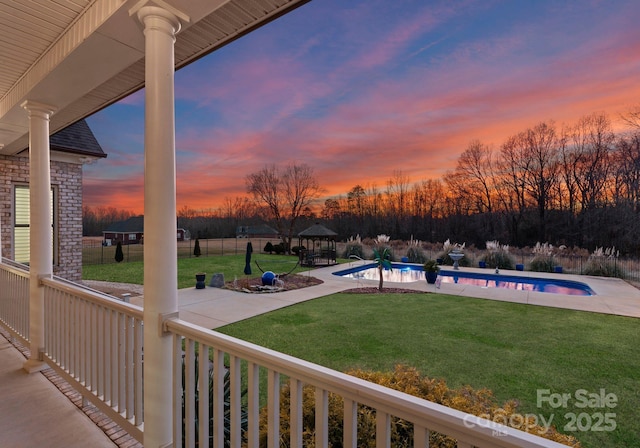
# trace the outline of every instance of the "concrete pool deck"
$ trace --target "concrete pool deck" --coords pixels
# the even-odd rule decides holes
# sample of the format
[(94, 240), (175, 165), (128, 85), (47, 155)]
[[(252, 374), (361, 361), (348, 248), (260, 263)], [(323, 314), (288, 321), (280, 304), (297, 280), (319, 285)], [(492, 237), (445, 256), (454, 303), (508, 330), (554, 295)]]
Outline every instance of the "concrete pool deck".
[[(208, 328), (212, 329), (298, 303), (350, 289), (365, 286), (377, 286), (377, 280), (351, 279), (333, 275), (334, 272), (364, 264), (361, 261), (310, 270), (308, 274), (323, 281), (322, 284), (296, 290), (272, 293), (252, 294), (210, 287), (204, 289), (186, 288), (178, 291), (179, 313), (181, 319)], [(476, 286), (441, 282), (440, 289), (423, 281), (408, 283), (384, 282), (385, 287), (399, 287), (424, 292), (433, 292), (484, 299), (510, 302), (640, 318), (640, 290), (620, 279), (563, 274), (543, 274), (534, 272), (502, 270), (500, 274), (524, 277), (536, 277), (555, 278), (585, 283), (597, 294), (593, 296), (577, 296)], [(491, 269), (461, 268), (462, 272), (492, 273)], [(143, 296), (131, 298), (131, 304), (142, 306)]]

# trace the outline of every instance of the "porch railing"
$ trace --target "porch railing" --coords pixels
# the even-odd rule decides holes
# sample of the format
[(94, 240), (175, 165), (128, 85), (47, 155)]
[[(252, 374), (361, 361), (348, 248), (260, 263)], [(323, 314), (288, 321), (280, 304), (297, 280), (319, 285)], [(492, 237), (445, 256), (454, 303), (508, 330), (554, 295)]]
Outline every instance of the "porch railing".
[[(291, 447), (302, 447), (303, 425), (303, 385), (312, 386), (315, 391), (315, 446), (328, 447), (329, 429), (329, 394), (336, 394), (344, 400), (342, 431), (344, 446), (357, 447), (358, 405), (370, 407), (376, 415), (376, 447), (390, 447), (392, 417), (402, 418), (414, 426), (414, 446), (428, 447), (429, 431), (436, 431), (456, 438), (458, 447), (559, 447), (563, 445), (372, 383), (317, 365), (172, 318), (163, 322), (163, 330), (173, 337), (173, 405), (174, 447), (195, 446), (195, 441), (212, 441), (214, 447), (233, 446), (260, 447), (260, 428), (261, 402), (266, 403), (266, 438), (268, 447), (280, 447), (281, 406), (280, 401), (281, 381), (290, 384), (290, 414), (288, 420)], [(45, 290), (45, 361), (78, 391), (135, 438), (142, 442), (143, 430), (143, 372), (142, 309), (58, 279), (42, 279)], [(14, 334), (28, 336), (28, 272), (3, 263), (0, 267), (0, 322)], [(225, 401), (225, 380), (230, 390)], [(209, 372), (211, 366), (213, 371), (211, 383)], [(246, 388), (246, 397), (241, 391)]]
[[(398, 417), (412, 423), (414, 430), (414, 447), (428, 447), (429, 431), (435, 431), (456, 438), (458, 448), (485, 447), (563, 447), (557, 443), (363, 380), (179, 320), (175, 319), (164, 322), (165, 330), (174, 335), (174, 445), (179, 447), (184, 439), (185, 446), (194, 446), (195, 440), (213, 440), (213, 446), (222, 448), (226, 431), (231, 446), (242, 446), (242, 414), (247, 413), (246, 447), (260, 447), (260, 403), (261, 389), (260, 372), (266, 375), (267, 415), (267, 447), (280, 447), (280, 383), (285, 377), (291, 387), (289, 423), (291, 447), (303, 447), (303, 385), (311, 385), (315, 391), (315, 446), (328, 447), (329, 425), (328, 394), (335, 394), (344, 399), (343, 446), (357, 447), (358, 404), (372, 408), (376, 416), (376, 447), (390, 447), (391, 417)], [(209, 384), (209, 362), (196, 362), (197, 359), (213, 360), (213, 384)], [(230, 384), (228, 394), (224, 392), (227, 369)], [(215, 398), (227, 395), (228, 405)], [(184, 426), (182, 419), (183, 395), (185, 412)], [(246, 387), (247, 395), (243, 398), (241, 390)], [(197, 407), (195, 401), (196, 391), (199, 391)], [(184, 382), (180, 381), (184, 364)], [(225, 430), (225, 418), (230, 419)], [(210, 419), (213, 423), (211, 434), (209, 423)]]
[(18, 264), (6, 259), (2, 259), (0, 265), (0, 302), (0, 321), (10, 334), (19, 341), (22, 345), (28, 345), (29, 337), (29, 272), (26, 266)]
[(53, 279), (42, 279), (45, 290), (45, 361), (63, 378), (106, 415), (137, 439), (142, 442), (143, 407), (143, 328), (142, 309), (107, 296)]

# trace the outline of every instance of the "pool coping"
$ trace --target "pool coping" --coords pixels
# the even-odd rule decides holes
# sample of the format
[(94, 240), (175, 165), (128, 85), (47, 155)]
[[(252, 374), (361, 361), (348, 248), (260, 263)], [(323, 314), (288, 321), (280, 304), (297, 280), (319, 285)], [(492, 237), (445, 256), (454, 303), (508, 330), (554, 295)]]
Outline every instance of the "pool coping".
[[(501, 270), (500, 274), (505, 276), (554, 279), (574, 281), (588, 285), (596, 295), (589, 296), (578, 296), (532, 291), (526, 291), (450, 283), (440, 283), (439, 287), (422, 281), (407, 283), (385, 281), (384, 285), (404, 288), (427, 292), (435, 292), (484, 299), (593, 312), (640, 318), (640, 290), (621, 279), (606, 277), (600, 277), (562, 273), (544, 273), (528, 271), (506, 270)], [(342, 278), (332, 274), (338, 271), (356, 267), (365, 264), (371, 264), (370, 260), (342, 264), (314, 271), (316, 277), (320, 278), (324, 281), (332, 281), (324, 274), (329, 274), (330, 278), (341, 283), (347, 282), (352, 287), (377, 285), (377, 280), (354, 279)], [(460, 267), (460, 272), (491, 273), (488, 269), (464, 267)], [(453, 269), (447, 265), (447, 270)]]
[[(336, 276), (332, 273), (352, 267), (357, 263), (345, 263), (317, 269), (302, 273), (323, 280), (321, 284), (295, 290), (261, 294), (250, 294), (222, 288), (208, 287), (204, 289), (186, 288), (178, 290), (179, 317), (184, 320), (206, 328), (213, 329), (295, 304), (362, 286), (378, 286), (378, 280), (350, 279)], [(545, 274), (545, 276), (583, 282), (588, 284), (597, 295), (593, 296), (575, 296), (528, 291), (512, 290), (446, 283), (441, 284), (439, 289), (434, 285), (428, 285), (425, 280), (409, 283), (385, 282), (385, 287), (398, 287), (423, 292), (439, 293), (483, 299), (568, 309), (614, 315), (640, 318), (640, 290), (619, 279), (561, 274)], [(541, 273), (501, 270), (503, 275), (530, 276), (541, 276)], [(130, 298), (133, 305), (143, 306), (144, 295)], [(479, 268), (461, 268), (461, 270), (487, 272)]]

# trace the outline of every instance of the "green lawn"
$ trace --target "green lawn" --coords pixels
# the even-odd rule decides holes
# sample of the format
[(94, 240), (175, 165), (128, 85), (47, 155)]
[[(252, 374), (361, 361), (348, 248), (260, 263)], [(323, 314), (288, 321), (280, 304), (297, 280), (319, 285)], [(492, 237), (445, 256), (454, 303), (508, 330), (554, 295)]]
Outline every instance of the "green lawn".
[[(587, 447), (639, 447), (640, 441), (640, 336), (638, 319), (436, 294), (361, 295), (335, 294), (260, 316), (218, 329), (227, 334), (342, 371), (352, 368), (391, 370), (395, 364), (403, 363), (417, 367), (424, 375), (446, 379), (451, 388), (465, 384), (492, 389), (499, 400), (517, 399), (521, 404), (520, 412), (551, 418), (560, 431), (571, 433)], [(226, 279), (243, 278), (244, 255), (182, 259), (178, 263), (179, 288), (194, 286), (195, 272), (223, 272)], [(144, 279), (142, 262), (84, 266), (83, 278), (141, 284)], [(598, 413), (615, 413), (615, 431), (563, 431), (564, 426), (572, 422), (566, 414), (574, 412), (583, 427), (591, 420), (591, 428), (597, 427)], [(614, 408), (576, 407), (575, 392), (582, 389), (590, 393), (616, 394), (618, 405)], [(547, 404), (536, 407), (538, 389), (548, 389), (552, 393), (570, 393), (567, 407), (552, 408)], [(264, 268), (280, 272), (289, 270), (295, 263), (279, 263), (284, 257), (259, 254), (258, 259), (264, 261)], [(254, 278), (262, 273), (252, 265)]]
[[(247, 278), (244, 273), (245, 261), (245, 255), (227, 255), (223, 256), (197, 257), (192, 258), (178, 259), (178, 288), (195, 287), (195, 275), (198, 271), (207, 273), (207, 282), (212, 273), (223, 273), (225, 280), (229, 280)], [(96, 265), (83, 265), (83, 280), (97, 280), (139, 284), (143, 284), (143, 262), (127, 262)], [(264, 270), (271, 270), (278, 273), (290, 271), (296, 264), (297, 257), (292, 256), (261, 254), (254, 254), (252, 265), (252, 277), (259, 277), (262, 273), (255, 264), (256, 259)], [(294, 273), (308, 270), (299, 266), (294, 269)]]
[[(532, 413), (553, 421), (560, 431), (571, 433), (588, 447), (640, 447), (640, 335), (637, 319), (436, 294), (367, 295), (335, 294), (220, 328), (221, 332), (342, 371), (352, 368), (389, 371), (399, 362), (417, 367), (424, 375), (446, 379), (451, 388), (467, 384), (476, 388), (489, 387), (501, 402), (512, 398), (521, 401), (521, 413)], [(591, 428), (597, 427), (598, 413), (615, 413), (615, 431), (563, 431), (563, 427), (571, 423), (570, 412), (582, 417), (579, 423), (583, 429), (591, 419)], [(602, 389), (617, 396), (617, 407), (600, 408), (591, 403), (585, 408), (579, 408), (575, 395), (580, 389), (599, 394)], [(547, 403), (537, 407), (537, 392), (547, 388), (552, 393), (571, 393), (566, 407), (553, 408)]]

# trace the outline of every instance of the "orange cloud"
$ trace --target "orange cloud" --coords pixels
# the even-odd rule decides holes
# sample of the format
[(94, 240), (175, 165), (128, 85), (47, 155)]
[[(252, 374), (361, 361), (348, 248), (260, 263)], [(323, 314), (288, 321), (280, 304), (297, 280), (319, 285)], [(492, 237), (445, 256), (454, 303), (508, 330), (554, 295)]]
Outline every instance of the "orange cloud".
[[(177, 124), (176, 136), (178, 208), (208, 209), (218, 207), (225, 198), (245, 195), (245, 176), (269, 164), (306, 163), (313, 167), (328, 196), (346, 194), (354, 185), (377, 183), (381, 189), (397, 169), (409, 175), (412, 181), (439, 177), (454, 167), (460, 154), (473, 138), (498, 147), (507, 137), (545, 120), (555, 120), (558, 126), (574, 123), (581, 116), (604, 110), (613, 119), (639, 102), (640, 32), (624, 9), (592, 24), (588, 33), (564, 20), (588, 9), (574, 11), (562, 4), (538, 22), (526, 21), (495, 31), (486, 26), (487, 37), (471, 37), (469, 8), (489, 14), (491, 5), (423, 6), (410, 15), (397, 5), (375, 4), (384, 14), (385, 8), (402, 15), (402, 21), (379, 14), (369, 3), (344, 6), (341, 14), (333, 15), (318, 6), (324, 26), (298, 25), (295, 43), (290, 36), (283, 46), (277, 33), (262, 32), (255, 38), (243, 39), (178, 73), (176, 78)], [(108, 158), (86, 168), (85, 195), (91, 203), (141, 210), (142, 182), (141, 155), (120, 145)], [(129, 105), (139, 104), (136, 97)]]

